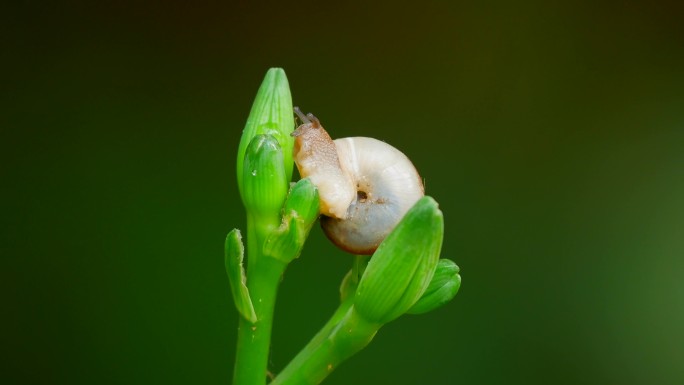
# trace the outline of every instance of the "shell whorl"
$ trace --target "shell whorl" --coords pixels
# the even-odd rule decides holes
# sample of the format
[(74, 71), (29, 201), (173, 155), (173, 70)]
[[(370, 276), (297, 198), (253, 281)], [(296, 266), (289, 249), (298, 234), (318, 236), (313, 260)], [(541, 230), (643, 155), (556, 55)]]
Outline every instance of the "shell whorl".
[(422, 181), (414, 166), (404, 154), (389, 144), (372, 138), (362, 137), (353, 137), (334, 140), (343, 169), (348, 171), (352, 178), (357, 194), (356, 199), (348, 206), (346, 219), (322, 217), (321, 222), (326, 235), (340, 248), (356, 254), (372, 254), (382, 241), (394, 228), (405, 214), (424, 194)]

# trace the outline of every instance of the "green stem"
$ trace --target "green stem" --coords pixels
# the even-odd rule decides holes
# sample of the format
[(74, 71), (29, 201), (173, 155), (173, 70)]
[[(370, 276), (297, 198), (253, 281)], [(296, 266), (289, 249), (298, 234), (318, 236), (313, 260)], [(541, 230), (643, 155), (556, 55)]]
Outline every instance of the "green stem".
[(257, 322), (253, 324), (241, 317), (239, 323), (237, 347), (233, 381), (233, 385), (265, 385), (267, 376), (267, 368), (275, 303), (278, 286), (286, 266), (283, 262), (263, 255), (261, 251), (266, 237), (279, 222), (273, 219), (256, 221), (254, 217), (248, 216), (247, 221), (247, 251), (249, 257), (247, 271), (247, 284), (257, 317)]
[(338, 325), (342, 319), (352, 306), (353, 302), (353, 297), (340, 304), (340, 305), (336, 310), (333, 315), (328, 321), (310, 341), (287, 366), (296, 366), (301, 364), (301, 361), (305, 361), (309, 355), (321, 345), (325, 339), (329, 337), (331, 333)]
[(353, 262), (351, 273), (353, 275), (348, 279), (352, 280), (349, 283), (352, 289), (350, 295), (342, 301), (332, 316), (327, 322), (312, 339), (300, 352), (292, 361), (293, 362), (298, 359), (303, 359), (308, 356), (309, 352), (314, 350), (323, 340), (329, 336), (332, 331), (339, 323), (349, 310), (353, 304), (356, 287), (365, 268), (369, 259), (367, 256), (355, 256)]
[(300, 368), (306, 366), (308, 361), (320, 350), (322, 345), (329, 339), (333, 332), (339, 325), (353, 306), (356, 287), (365, 268), (369, 259), (367, 256), (355, 256), (352, 265), (352, 269), (347, 277), (343, 281), (343, 286), (341, 292), (348, 290), (348, 295), (343, 300), (332, 316), (316, 335), (310, 341), (287, 366), (283, 372), (276, 378), (272, 384), (284, 383), (297, 380), (290, 378), (292, 372), (298, 372)]
[(381, 325), (368, 322), (358, 315), (352, 304), (354, 299), (343, 302), (331, 319), (317, 335), (290, 363), (275, 379), (270, 385), (312, 385), (319, 384), (341, 363), (365, 347), (372, 339)]

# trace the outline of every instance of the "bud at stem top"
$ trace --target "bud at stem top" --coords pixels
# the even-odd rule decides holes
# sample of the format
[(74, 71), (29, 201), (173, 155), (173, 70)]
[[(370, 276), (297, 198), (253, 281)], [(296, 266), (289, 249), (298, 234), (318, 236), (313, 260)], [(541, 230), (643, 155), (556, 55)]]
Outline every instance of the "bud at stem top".
[(284, 71), (280, 68), (271, 68), (267, 73), (258, 91), (245, 126), (238, 149), (237, 162), (237, 171), (238, 187), (242, 192), (243, 184), (243, 163), (248, 146), (255, 136), (262, 134), (272, 135), (280, 145), (282, 150), (284, 168), (287, 182), (291, 181), (293, 166), (292, 154), (294, 139), (290, 135), (294, 128), (293, 108), (291, 95), (287, 78)]

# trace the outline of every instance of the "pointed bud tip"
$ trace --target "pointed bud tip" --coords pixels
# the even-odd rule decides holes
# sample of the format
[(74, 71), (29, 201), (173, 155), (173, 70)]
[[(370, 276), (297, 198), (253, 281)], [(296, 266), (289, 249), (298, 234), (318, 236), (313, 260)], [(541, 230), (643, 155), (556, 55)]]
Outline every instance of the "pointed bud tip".
[(407, 313), (414, 314), (421, 314), (429, 312), (443, 306), (454, 298), (460, 288), (461, 280), (459, 273), (459, 268), (453, 261), (446, 259), (440, 259), (438, 263), (434, 274), (427, 288), (419, 300), (409, 309)]
[(289, 135), (294, 129), (294, 120), (292, 114), (292, 103), (288, 80), (282, 68), (271, 68), (267, 72), (258, 90), (240, 140), (237, 157), (237, 172), (238, 186), (242, 189), (243, 179), (242, 168), (248, 146), (256, 135), (263, 134), (270, 134), (276, 138), (281, 146), (283, 157), (282, 161), (288, 183), (292, 177), (293, 163), (292, 155), (293, 147), (293, 138)]

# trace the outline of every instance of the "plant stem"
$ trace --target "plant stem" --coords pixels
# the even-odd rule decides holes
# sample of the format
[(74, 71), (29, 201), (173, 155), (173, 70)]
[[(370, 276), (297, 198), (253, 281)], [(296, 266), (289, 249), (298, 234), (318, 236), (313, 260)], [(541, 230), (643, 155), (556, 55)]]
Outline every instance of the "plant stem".
[(308, 356), (322, 344), (324, 340), (328, 338), (333, 330), (334, 330), (351, 307), (353, 303), (353, 298), (351, 298), (340, 304), (340, 305), (336, 310), (333, 315), (319, 331), (288, 365), (288, 367), (293, 365), (295, 366), (300, 365), (299, 361), (306, 360)]
[(353, 290), (349, 296), (342, 301), (329, 320), (300, 352), (291, 362), (304, 358), (327, 338), (349, 310), (353, 304), (356, 287), (365, 268), (368, 262), (369, 258), (368, 256), (355, 256), (353, 262), (349, 284), (353, 287)]
[(247, 268), (247, 284), (257, 317), (257, 322), (253, 324), (241, 317), (239, 323), (237, 347), (233, 381), (233, 385), (265, 385), (267, 376), (267, 368), (275, 303), (278, 286), (285, 268), (286, 264), (274, 258), (262, 255), (263, 244), (267, 236), (278, 224), (277, 218), (262, 218), (258, 220), (248, 215), (247, 222), (247, 250), (249, 257), (249, 264)]
[(358, 315), (352, 304), (354, 300), (348, 300), (341, 304), (333, 316), (317, 335), (290, 363), (275, 379), (270, 385), (315, 385), (321, 382), (341, 363), (365, 347), (372, 339), (381, 325), (368, 322)]

